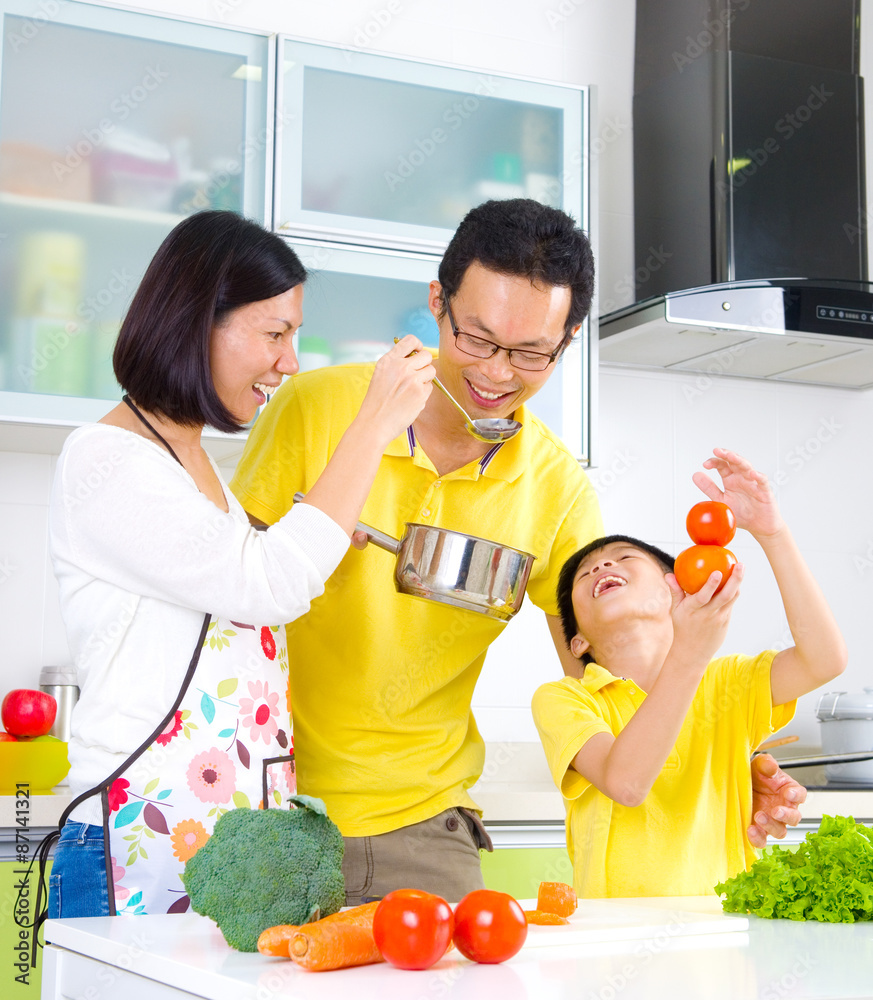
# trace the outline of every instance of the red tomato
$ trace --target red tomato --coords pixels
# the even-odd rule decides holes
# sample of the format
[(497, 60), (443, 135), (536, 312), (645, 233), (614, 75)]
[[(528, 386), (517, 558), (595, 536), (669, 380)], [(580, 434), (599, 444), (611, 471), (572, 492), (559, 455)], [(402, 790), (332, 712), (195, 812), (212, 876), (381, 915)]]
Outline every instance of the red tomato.
[(444, 955), (452, 938), (453, 918), (451, 907), (444, 899), (436, 895), (413, 889), (401, 889), (388, 893), (380, 902), (374, 914), (373, 933), (376, 944), (385, 959), (399, 969), (422, 970), (430, 967)]
[(43, 691), (28, 689), (15, 689), (6, 694), (0, 707), (0, 717), (7, 732), (15, 736), (33, 737), (47, 734), (54, 722), (57, 710), (57, 703), (54, 697)]
[(688, 594), (697, 593), (705, 584), (713, 572), (718, 571), (722, 572), (722, 580), (715, 593), (720, 590), (727, 581), (737, 560), (732, 551), (719, 546), (698, 544), (690, 547), (679, 554), (675, 560), (674, 572), (680, 587)]
[(733, 512), (727, 505), (721, 502), (708, 500), (695, 504), (688, 513), (686, 520), (687, 533), (696, 544), (726, 546), (734, 537), (736, 528)]
[(511, 895), (493, 890), (483, 889), (470, 892), (459, 902), (455, 910), (454, 943), (464, 956), (476, 962), (491, 964), (503, 962), (518, 952), (524, 943), (527, 935), (527, 921), (520, 905)]

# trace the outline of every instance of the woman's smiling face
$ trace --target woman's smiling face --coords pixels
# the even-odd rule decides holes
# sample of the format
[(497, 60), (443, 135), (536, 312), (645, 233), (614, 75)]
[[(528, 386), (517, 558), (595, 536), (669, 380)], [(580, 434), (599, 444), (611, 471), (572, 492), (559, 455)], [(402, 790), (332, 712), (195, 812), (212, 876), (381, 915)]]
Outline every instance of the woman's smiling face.
[(239, 307), (214, 327), (210, 347), (210, 365), (215, 388), (222, 402), (240, 423), (248, 423), (266, 400), (268, 393), (278, 388), (284, 375), (297, 373), (299, 366), (292, 344), (293, 336), (302, 323), (303, 284), (298, 284), (280, 295)]

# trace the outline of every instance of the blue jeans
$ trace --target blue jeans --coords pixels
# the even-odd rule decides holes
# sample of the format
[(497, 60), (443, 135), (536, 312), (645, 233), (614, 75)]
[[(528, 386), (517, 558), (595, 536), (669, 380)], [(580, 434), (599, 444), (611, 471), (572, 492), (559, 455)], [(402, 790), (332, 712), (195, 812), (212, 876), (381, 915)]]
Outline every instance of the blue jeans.
[(55, 850), (49, 882), (48, 918), (110, 915), (104, 848), (103, 828), (99, 826), (67, 821), (62, 830)]

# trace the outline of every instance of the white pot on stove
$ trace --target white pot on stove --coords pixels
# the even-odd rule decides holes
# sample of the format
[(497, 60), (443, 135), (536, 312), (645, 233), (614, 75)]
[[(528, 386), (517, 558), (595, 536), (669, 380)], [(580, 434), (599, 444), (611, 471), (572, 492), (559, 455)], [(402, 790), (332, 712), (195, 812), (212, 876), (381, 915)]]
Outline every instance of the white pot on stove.
[[(873, 750), (873, 687), (865, 687), (861, 693), (829, 692), (820, 697), (816, 711), (821, 727), (822, 746), (823, 754), (838, 754), (863, 752)], [(825, 768), (828, 781), (864, 784), (873, 784), (873, 760), (857, 762), (830, 764)]]

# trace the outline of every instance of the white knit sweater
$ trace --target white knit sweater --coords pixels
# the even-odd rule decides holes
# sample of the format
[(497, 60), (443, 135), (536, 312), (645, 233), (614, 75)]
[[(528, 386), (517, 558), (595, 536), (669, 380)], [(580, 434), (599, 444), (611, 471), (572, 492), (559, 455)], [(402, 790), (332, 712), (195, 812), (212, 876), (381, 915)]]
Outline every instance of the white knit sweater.
[[(59, 458), (51, 499), (49, 524), (51, 556), (59, 585), (60, 605), (81, 691), (72, 719), (70, 789), (75, 796), (109, 775), (153, 730), (174, 701), (194, 649), (205, 611), (242, 622), (276, 625), (304, 614), (348, 549), (349, 541), (344, 531), (316, 507), (299, 503), (267, 532), (253, 529), (238, 501), (222, 482), (229, 512), (224, 513), (199, 491), (190, 475), (162, 446), (121, 428), (94, 423), (71, 433)], [(100, 824), (99, 802), (95, 797), (77, 808), (74, 819)]]

